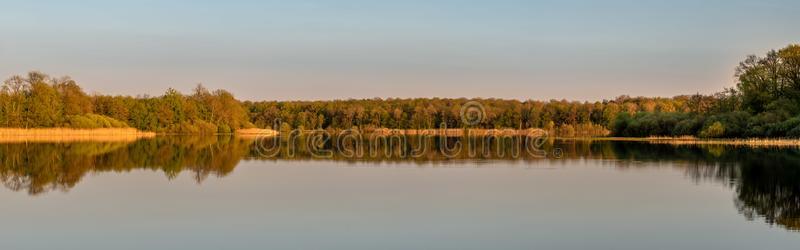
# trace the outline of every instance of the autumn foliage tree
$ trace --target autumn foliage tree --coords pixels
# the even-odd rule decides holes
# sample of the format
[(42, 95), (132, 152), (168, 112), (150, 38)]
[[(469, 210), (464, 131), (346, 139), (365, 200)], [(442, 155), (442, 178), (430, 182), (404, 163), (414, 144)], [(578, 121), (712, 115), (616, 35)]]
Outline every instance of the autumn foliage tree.
[(240, 102), (234, 98), (232, 94), (223, 90), (211, 92), (199, 86), (193, 96), (186, 96), (173, 89), (168, 89), (164, 95), (157, 97), (137, 97), (123, 96), (87, 95), (75, 81), (68, 77), (54, 78), (40, 72), (31, 72), (24, 76), (13, 76), (4, 81), (0, 94), (0, 127), (29, 128), (63, 127), (84, 128), (123, 127), (131, 126), (143, 130), (176, 133), (204, 133), (231, 132), (235, 129), (252, 126), (246, 111)]

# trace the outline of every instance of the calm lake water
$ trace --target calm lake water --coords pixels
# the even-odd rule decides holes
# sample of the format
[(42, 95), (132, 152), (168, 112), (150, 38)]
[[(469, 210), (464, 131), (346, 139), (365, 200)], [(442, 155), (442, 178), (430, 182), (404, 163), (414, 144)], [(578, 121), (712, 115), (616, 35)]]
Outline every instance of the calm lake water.
[(676, 146), (633, 142), (543, 141), (533, 151), (512, 142), (476, 147), (463, 139), (404, 141), (379, 146), (330, 140), (304, 147), (274, 139), (248, 139), (232, 137), (161, 137), (130, 142), (0, 143), (0, 176), (5, 187), (0, 189), (0, 249), (798, 249), (800, 240), (800, 150), (711, 146)]

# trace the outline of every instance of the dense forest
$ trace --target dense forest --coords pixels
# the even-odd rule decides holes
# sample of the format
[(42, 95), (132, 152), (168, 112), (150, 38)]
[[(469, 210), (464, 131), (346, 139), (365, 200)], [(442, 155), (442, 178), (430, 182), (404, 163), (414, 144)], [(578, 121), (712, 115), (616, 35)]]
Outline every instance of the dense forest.
[[(272, 127), (275, 121), (281, 121), (280, 129), (346, 129), (357, 127), (366, 130), (380, 128), (417, 129), (446, 127), (451, 128), (510, 128), (514, 129), (541, 128), (564, 137), (608, 135), (633, 137), (656, 136), (694, 136), (710, 138), (731, 137), (800, 137), (800, 45), (790, 45), (782, 49), (768, 52), (764, 57), (750, 56), (736, 68), (737, 86), (712, 95), (686, 95), (669, 98), (657, 98), (621, 96), (611, 100), (584, 102), (561, 100), (540, 101), (528, 100), (423, 98), (403, 99), (378, 99), (315, 101), (239, 101), (229, 92), (222, 90), (210, 91), (200, 85), (189, 95), (170, 89), (159, 97), (87, 95), (77, 83), (68, 77), (55, 78), (39, 72), (31, 72), (24, 76), (12, 76), (4, 82), (0, 95), (0, 126), (20, 128), (59, 127), (88, 128), (111, 127), (133, 127), (142, 130), (171, 133), (229, 133), (236, 129), (256, 127), (265, 128)], [(461, 117), (461, 106), (470, 101), (478, 101), (483, 107), (483, 120), (477, 124), (463, 124)]]

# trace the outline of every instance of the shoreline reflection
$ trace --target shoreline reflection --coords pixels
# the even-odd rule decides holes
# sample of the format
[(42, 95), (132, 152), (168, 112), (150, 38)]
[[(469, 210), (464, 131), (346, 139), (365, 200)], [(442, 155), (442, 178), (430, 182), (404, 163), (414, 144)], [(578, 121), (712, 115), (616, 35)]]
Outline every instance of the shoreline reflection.
[[(0, 144), (0, 180), (8, 190), (24, 192), (30, 195), (41, 195), (53, 190), (67, 191), (77, 185), (86, 174), (102, 172), (128, 172), (141, 169), (161, 172), (170, 180), (185, 171), (191, 173), (196, 182), (200, 183), (211, 175), (223, 177), (231, 173), (242, 160), (264, 161), (283, 160), (289, 161), (322, 160), (370, 164), (374, 166), (396, 163), (434, 164), (442, 166), (484, 162), (488, 160), (527, 162), (548, 161), (555, 165), (559, 162), (566, 163), (570, 160), (592, 160), (603, 161), (618, 168), (633, 168), (653, 165), (636, 162), (661, 163), (683, 170), (693, 180), (711, 180), (725, 185), (735, 191), (734, 206), (749, 220), (763, 219), (766, 223), (794, 231), (800, 230), (800, 151), (796, 149), (778, 148), (754, 148), (717, 145), (680, 145), (651, 144), (644, 142), (582, 141), (549, 140), (543, 144), (541, 149), (548, 152), (562, 151), (560, 157), (541, 157), (536, 155), (514, 154), (517, 146), (509, 141), (505, 148), (494, 144), (470, 146), (469, 141), (460, 141), (470, 148), (451, 155), (443, 155), (440, 149), (443, 145), (435, 141), (411, 140), (378, 145), (378, 154), (345, 154), (329, 141), (320, 143), (317, 148), (329, 150), (333, 153), (328, 157), (319, 157), (307, 147), (284, 147), (273, 155), (265, 156), (254, 139), (228, 136), (166, 136), (127, 142), (4, 143)], [(448, 140), (464, 140), (457, 137)], [(417, 156), (410, 157), (416, 151)]]

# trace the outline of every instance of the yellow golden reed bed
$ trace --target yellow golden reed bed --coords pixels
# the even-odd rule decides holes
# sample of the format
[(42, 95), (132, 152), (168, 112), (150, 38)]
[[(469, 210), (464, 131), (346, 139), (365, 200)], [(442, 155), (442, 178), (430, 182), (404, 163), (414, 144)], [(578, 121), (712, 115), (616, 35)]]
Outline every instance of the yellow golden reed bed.
[(5, 142), (61, 142), (84, 141), (132, 141), (137, 139), (154, 137), (156, 134), (152, 132), (145, 132), (137, 130), (133, 128), (110, 128), (88, 129), (52, 128), (0, 128), (0, 143)]

